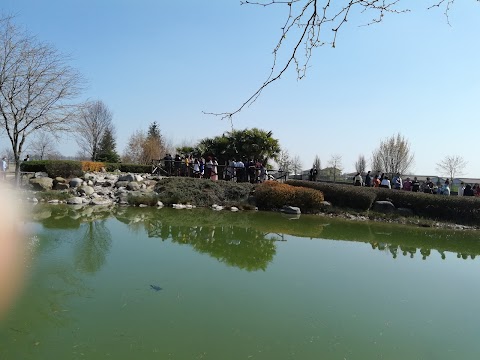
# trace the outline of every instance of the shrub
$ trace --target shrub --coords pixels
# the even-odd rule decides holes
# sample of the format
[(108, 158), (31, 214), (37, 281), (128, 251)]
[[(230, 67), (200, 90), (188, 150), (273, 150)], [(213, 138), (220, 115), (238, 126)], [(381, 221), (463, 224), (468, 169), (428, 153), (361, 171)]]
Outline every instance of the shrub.
[(240, 205), (246, 203), (253, 187), (251, 183), (241, 183), (229, 182), (221, 180), (217, 181), (213, 181), (208, 179), (199, 179), (184, 177), (173, 177), (160, 179), (155, 187), (155, 191), (159, 194), (159, 199), (165, 204), (181, 203), (185, 204), (187, 203), (198, 206), (210, 206), (214, 204), (233, 205), (244, 208)]
[(32, 160), (30, 161), (26, 161), (21, 163), (20, 166), (20, 171), (25, 172), (47, 172), (46, 169), (46, 165), (49, 161), (45, 160), (35, 161), (37, 160)]
[(21, 171), (30, 172), (45, 172), (52, 178), (58, 177), (62, 177), (66, 178), (83, 175), (82, 166), (81, 162), (77, 161), (61, 160), (44, 160), (40, 161), (33, 161), (23, 162), (20, 167)]
[(83, 161), (81, 162), (82, 166), (82, 171), (87, 172), (100, 172), (105, 166), (106, 165), (102, 162)]
[(398, 190), (380, 189), (375, 189), (377, 196), (377, 200), (384, 200), (391, 201), (397, 207), (403, 207), (411, 209), (415, 215), (437, 220), (444, 220), (467, 224), (480, 224), (480, 199), (475, 197), (464, 197), (436, 195), (421, 193), (417, 193)]
[(261, 209), (269, 210), (274, 209), (279, 209), (286, 205), (299, 207), (304, 212), (314, 212), (319, 210), (323, 205), (322, 203), (324, 199), (322, 192), (317, 190), (293, 186), (272, 181), (267, 181), (255, 187), (255, 195), (257, 206)]
[(331, 202), (334, 206), (366, 211), (366, 210), (370, 209), (377, 195), (373, 188), (357, 187), (351, 185), (347, 185), (327, 183), (295, 180), (290, 180), (285, 183), (293, 186), (309, 188), (321, 191), (326, 201)]
[(113, 172), (120, 169), (120, 163), (105, 163), (105, 168), (107, 172)]
[(51, 178), (60, 177), (68, 178), (71, 177), (78, 177), (83, 175), (82, 166), (81, 162), (77, 161), (59, 160), (57, 161), (49, 161), (46, 165), (46, 171)]

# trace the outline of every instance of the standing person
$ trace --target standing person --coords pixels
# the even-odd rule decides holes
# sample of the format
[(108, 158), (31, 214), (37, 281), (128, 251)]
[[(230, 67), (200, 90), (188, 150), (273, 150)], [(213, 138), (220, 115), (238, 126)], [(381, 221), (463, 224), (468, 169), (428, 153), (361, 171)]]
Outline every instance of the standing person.
[(375, 175), (373, 181), (373, 187), (379, 188), (378, 187), (380, 186), (381, 182), (379, 176), (380, 175)]
[(411, 191), (412, 189), (412, 182), (409, 177), (407, 177), (405, 182), (403, 184), (403, 190), (407, 191)]
[(369, 187), (373, 186), (372, 185), (372, 182), (371, 171), (368, 171), (365, 177), (364, 186)]
[(420, 188), (420, 184), (416, 176), (415, 175), (414, 179), (411, 184), (411, 191), (414, 192), (418, 192)]
[(214, 157), (212, 161), (211, 176), (211, 180), (217, 181), (218, 179), (218, 163), (215, 157)]
[(402, 189), (403, 185), (402, 179), (400, 175), (400, 173), (397, 173), (393, 180), (393, 182), (394, 188), (398, 190)]
[(474, 196), (474, 192), (471, 185), (469, 184), (467, 184), (464, 190), (463, 195), (464, 196)]
[(389, 179), (388, 176), (383, 176), (383, 179), (381, 181), (380, 187), (384, 188), (388, 188), (391, 189), (391, 184)]
[(316, 181), (317, 176), (318, 172), (317, 168), (316, 170), (316, 165), (314, 164), (310, 171), (310, 177), (309, 175), (310, 181)]
[(193, 167), (193, 175), (195, 178), (199, 178), (200, 176), (200, 163), (198, 159), (199, 158), (195, 158), (194, 160)]
[(25, 161), (29, 161), (30, 159), (29, 155), (27, 154), (25, 159), (23, 160)]
[(235, 170), (237, 181), (238, 182), (244, 182), (245, 180), (245, 165), (244, 163), (241, 159), (235, 163)]
[(465, 185), (463, 181), (462, 181), (459, 187), (458, 186), (458, 190), (457, 194), (458, 196), (462, 196), (464, 195)]
[(213, 165), (212, 157), (210, 156), (208, 156), (205, 165), (205, 178), (210, 179), (212, 175), (212, 171)]
[(354, 176), (353, 180), (354, 184), (354, 186), (361, 186), (362, 184), (362, 178), (359, 172)]
[(450, 196), (450, 192), (449, 181), (450, 180), (446, 179), (444, 184), (440, 192), (443, 196), (444, 195)]
[(4, 156), (2, 160), (1, 173), (2, 171), (1, 177), (4, 179), (2, 180), (6, 180), (6, 172), (8, 167), (7, 158)]

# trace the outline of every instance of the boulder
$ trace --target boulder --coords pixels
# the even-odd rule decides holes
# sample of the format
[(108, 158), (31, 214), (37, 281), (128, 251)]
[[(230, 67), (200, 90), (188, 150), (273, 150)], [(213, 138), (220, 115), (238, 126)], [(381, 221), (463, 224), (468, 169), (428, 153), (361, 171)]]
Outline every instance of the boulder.
[(53, 180), (57, 183), (66, 183), (66, 180), (62, 177), (57, 177)]
[(134, 176), (131, 174), (125, 174), (127, 175), (123, 175), (118, 177), (118, 181), (123, 181), (130, 182), (135, 180)]
[(45, 172), (36, 172), (35, 174), (35, 178), (41, 178), (48, 177), (48, 174)]
[(301, 211), (299, 207), (288, 206), (284, 206), (281, 210), (283, 213), (288, 214), (292, 214), (296, 215), (297, 214), (301, 214)]
[(67, 200), (67, 204), (74, 205), (79, 205), (83, 203), (83, 201), (81, 197), (72, 197)]
[(69, 188), (69, 184), (65, 183), (55, 183), (54, 181), (53, 189), (56, 190), (65, 190)]
[(126, 185), (126, 187), (127, 189), (132, 191), (136, 191), (140, 189), (141, 187), (141, 186), (138, 182), (134, 181), (130, 182)]
[(93, 194), (94, 193), (94, 189), (90, 186), (81, 186), (81, 187), (77, 189), (77, 191), (79, 194), (83, 194), (88, 196)]
[(140, 182), (141, 182), (145, 179), (140, 175), (136, 174), (135, 176), (134, 174), (135, 181)]
[(32, 185), (34, 190), (38, 190), (40, 191), (47, 190), (51, 190), (53, 186), (53, 179), (48, 177), (37, 177), (29, 180), (30, 184)]
[(374, 205), (373, 206), (373, 211), (379, 212), (382, 213), (391, 213), (395, 212), (396, 209), (392, 202), (388, 201), (375, 201)]
[(95, 174), (91, 173), (85, 173), (84, 176), (83, 176), (85, 180), (89, 180), (96, 181), (97, 177)]
[(83, 180), (79, 178), (72, 178), (69, 182), (70, 187), (74, 188), (75, 187), (81, 186), (83, 182)]
[(128, 184), (130, 182), (126, 181), (120, 180), (116, 182), (115, 185), (116, 188), (124, 187), (125, 188)]

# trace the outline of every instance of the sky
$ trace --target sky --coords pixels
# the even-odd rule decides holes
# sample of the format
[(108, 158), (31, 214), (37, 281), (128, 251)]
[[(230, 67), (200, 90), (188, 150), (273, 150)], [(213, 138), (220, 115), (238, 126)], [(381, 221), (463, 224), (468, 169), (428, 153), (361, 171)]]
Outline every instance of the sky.
[[(299, 81), (293, 68), (263, 91), (257, 101), (234, 116), (231, 122), (202, 112), (231, 112), (248, 99), (267, 77), (273, 64), (272, 51), (278, 41), (285, 18), (286, 5), (267, 6), (241, 5), (238, 0), (81, 0), (1, 0), (0, 13), (15, 15), (15, 22), (71, 58), (70, 64), (84, 76), (87, 86), (78, 101), (102, 100), (113, 113), (118, 149), (122, 153), (131, 133), (146, 129), (155, 120), (165, 137), (174, 145), (192, 144), (206, 137), (214, 137), (232, 129), (258, 128), (270, 131), (291, 156), (299, 156), (305, 169), (311, 168), (316, 154), (321, 158), (321, 167), (326, 167), (332, 155), (341, 155), (344, 172), (354, 172), (355, 162), (361, 154), (369, 161), (380, 141), (400, 132), (409, 142), (415, 159), (410, 172), (421, 175), (438, 175), (436, 164), (447, 156), (462, 156), (467, 162), (463, 176), (480, 178), (480, 167), (476, 146), (479, 140), (480, 73), (478, 67), (480, 56), (480, 4), (474, 0), (455, 2), (450, 11), (448, 21), (442, 8), (427, 9), (434, 1), (401, 0), (400, 4), (413, 10), (403, 14), (387, 14), (381, 23), (365, 27), (366, 17), (355, 13), (338, 33), (336, 47), (326, 46), (315, 49), (305, 78)], [(79, 149), (71, 135), (56, 146), (63, 155), (75, 155)], [(1, 138), (1, 150), (8, 146), (7, 139)]]

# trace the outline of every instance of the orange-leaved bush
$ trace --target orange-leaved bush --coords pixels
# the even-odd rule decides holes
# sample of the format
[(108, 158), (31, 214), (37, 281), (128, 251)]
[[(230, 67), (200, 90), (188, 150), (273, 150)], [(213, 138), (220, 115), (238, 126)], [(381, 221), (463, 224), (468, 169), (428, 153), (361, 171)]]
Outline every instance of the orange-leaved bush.
[(85, 172), (99, 172), (105, 167), (105, 163), (101, 162), (83, 161), (82, 162), (82, 170)]
[(324, 196), (322, 192), (317, 190), (300, 187), (297, 187), (273, 181), (267, 181), (256, 186), (255, 191), (255, 197), (257, 205), (260, 209), (268, 210), (275, 209), (279, 209), (285, 206), (295, 206), (300, 208), (304, 212), (314, 212), (319, 210), (323, 205)]

